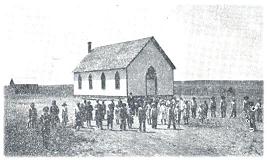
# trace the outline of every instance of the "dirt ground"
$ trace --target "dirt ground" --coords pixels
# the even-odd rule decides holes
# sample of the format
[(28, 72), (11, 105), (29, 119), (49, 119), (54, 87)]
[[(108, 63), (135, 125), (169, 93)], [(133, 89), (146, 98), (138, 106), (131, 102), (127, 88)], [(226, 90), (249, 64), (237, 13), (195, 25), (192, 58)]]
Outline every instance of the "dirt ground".
[[(190, 124), (186, 126), (182, 124), (177, 130), (167, 129), (167, 125), (158, 125), (158, 129), (152, 129), (150, 125), (147, 125), (147, 133), (142, 133), (138, 132), (138, 124), (137, 117), (135, 117), (134, 128), (126, 131), (120, 131), (118, 125), (114, 125), (114, 131), (106, 130), (106, 121), (104, 121), (104, 130), (97, 129), (93, 121), (93, 128), (83, 128), (79, 131), (72, 130), (74, 111), (74, 107), (77, 102), (81, 101), (81, 99), (70, 97), (61, 98), (43, 97), (35, 97), (33, 98), (25, 97), (6, 98), (5, 105), (5, 155), (8, 156), (114, 156), (153, 156), (158, 155), (162, 156), (166, 155), (171, 156), (226, 156), (230, 155), (239, 156), (263, 156), (263, 123), (257, 123), (258, 131), (254, 132), (248, 132), (248, 124), (240, 114), (236, 119), (224, 118), (226, 119), (219, 118), (209, 119), (209, 121), (202, 124), (195, 119), (189, 119)], [(44, 106), (50, 106), (52, 99), (56, 99), (59, 105), (66, 101), (69, 106), (69, 115), (71, 120), (67, 128), (60, 128), (52, 130), (50, 146), (49, 150), (43, 149), (42, 140), (39, 129), (26, 129), (28, 111), (30, 102), (35, 102), (38, 112), (38, 116), (41, 116), (41, 111)], [(230, 113), (228, 108), (228, 118)]]

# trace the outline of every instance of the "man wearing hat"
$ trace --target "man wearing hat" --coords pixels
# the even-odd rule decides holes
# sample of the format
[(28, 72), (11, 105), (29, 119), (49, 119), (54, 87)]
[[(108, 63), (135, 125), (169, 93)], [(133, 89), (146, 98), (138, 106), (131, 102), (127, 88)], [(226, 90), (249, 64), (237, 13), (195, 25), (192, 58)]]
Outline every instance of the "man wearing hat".
[(196, 116), (197, 104), (196, 99), (194, 96), (192, 99), (191, 106), (192, 118), (194, 118), (195, 120)]
[(32, 103), (30, 105), (29, 113), (29, 117), (28, 128), (37, 128), (37, 108), (36, 110), (35, 105), (36, 104)]
[(61, 105), (63, 106), (62, 113), (62, 121), (63, 127), (66, 127), (67, 125), (68, 120), (69, 122), (68, 117), (68, 111), (66, 102), (65, 102)]
[(50, 112), (51, 118), (52, 128), (54, 128), (58, 125), (56, 124), (60, 122), (58, 114), (59, 114), (59, 109), (57, 105), (55, 100), (52, 101), (52, 106), (50, 108)]
[(127, 96), (127, 102), (129, 107), (133, 112), (135, 109), (134, 102), (134, 98), (131, 92), (130, 91), (128, 98)]
[(47, 106), (43, 108), (43, 113), (40, 118), (41, 129), (41, 133), (43, 140), (43, 145), (45, 148), (46, 149), (50, 148), (49, 147), (50, 132), (51, 122), (51, 115), (49, 113), (49, 106), (48, 108)]
[(234, 97), (231, 103), (231, 106), (232, 110), (230, 118), (236, 118), (236, 114), (237, 110), (236, 112), (237, 107), (236, 100)]
[(227, 105), (226, 101), (226, 97), (225, 96), (221, 96), (220, 106), (221, 110), (221, 118), (225, 118), (226, 116)]
[(216, 117), (216, 101), (214, 96), (211, 97), (210, 105), (211, 113), (211, 117)]

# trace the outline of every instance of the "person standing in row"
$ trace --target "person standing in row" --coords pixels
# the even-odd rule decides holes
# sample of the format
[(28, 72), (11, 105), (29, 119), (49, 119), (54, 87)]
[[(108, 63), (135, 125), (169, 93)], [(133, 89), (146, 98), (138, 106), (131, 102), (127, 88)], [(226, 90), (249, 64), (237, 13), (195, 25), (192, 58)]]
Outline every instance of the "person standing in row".
[(126, 130), (126, 126), (127, 112), (126, 104), (124, 103), (122, 103), (122, 106), (120, 110), (120, 117), (121, 119), (120, 130)]
[(226, 101), (225, 96), (221, 96), (221, 100), (220, 104), (221, 110), (221, 118), (225, 118), (226, 116), (227, 105)]
[(60, 123), (59, 116), (58, 117), (59, 113), (59, 109), (57, 105), (55, 100), (52, 101), (52, 106), (50, 108), (50, 112), (51, 118), (52, 128), (56, 128), (57, 127), (57, 123)]
[(208, 109), (209, 109), (207, 101), (205, 99), (203, 106), (204, 114), (204, 118), (207, 119), (208, 115)]
[(166, 111), (167, 113), (166, 105), (164, 100), (161, 100), (159, 108), (159, 118), (161, 122), (162, 126), (163, 124), (166, 125), (166, 119), (167, 115)]
[(188, 101), (186, 99), (185, 104), (185, 105), (183, 113), (184, 124), (187, 125), (189, 124), (190, 108), (190, 105)]
[(169, 117), (168, 126), (167, 128), (169, 129), (172, 123), (173, 126), (173, 129), (176, 129), (175, 118), (174, 110), (175, 106), (176, 105), (172, 102), (171, 104), (170, 102), (168, 113)]
[(76, 110), (75, 108), (75, 124), (74, 129), (76, 129), (76, 131), (79, 131), (82, 126), (83, 121), (82, 120), (82, 115), (81, 110), (80, 103), (77, 103), (77, 105), (78, 109)]
[(231, 103), (232, 112), (231, 113), (230, 118), (236, 118), (237, 110), (236, 112), (237, 108), (236, 99), (235, 101), (234, 97)]
[(249, 113), (248, 115), (249, 111), (249, 97), (247, 96), (245, 96), (243, 102), (243, 110), (245, 114), (245, 117), (248, 121), (249, 117)]
[(192, 114), (192, 118), (195, 119), (196, 117), (197, 104), (196, 99), (194, 96), (192, 99), (191, 110)]
[(107, 112), (107, 127), (109, 130), (109, 126), (112, 131), (113, 127), (113, 123), (114, 115), (114, 111), (115, 105), (113, 100), (110, 101), (112, 102), (108, 105)]
[(216, 116), (216, 101), (214, 96), (211, 97), (210, 107), (211, 113), (211, 117), (215, 118)]
[(68, 117), (68, 111), (66, 102), (65, 101), (62, 105), (63, 109), (62, 110), (62, 123), (63, 127), (66, 127), (69, 120)]
[(103, 108), (102, 116), (102, 120), (106, 119), (105, 118), (107, 108), (104, 100), (102, 102), (102, 110)]
[(127, 120), (128, 128), (131, 129), (134, 121), (133, 115), (134, 117), (134, 110), (132, 109), (128, 106), (127, 109)]
[(147, 112), (146, 114), (147, 118), (146, 117), (147, 120), (148, 125), (151, 125), (151, 109), (152, 109), (150, 101), (151, 100), (145, 102), (146, 106), (145, 105)]
[(198, 108), (198, 118), (203, 125), (205, 117), (204, 104), (200, 104)]
[(146, 104), (144, 103), (140, 100), (139, 99), (138, 104), (139, 108), (138, 106), (138, 111), (139, 127), (139, 131), (142, 132), (142, 128), (143, 128), (143, 132), (146, 132)]
[(49, 106), (48, 108), (47, 106), (43, 108), (43, 113), (40, 118), (41, 132), (42, 137), (43, 141), (43, 145), (45, 149), (49, 149), (49, 143), (50, 135), (51, 119), (51, 115), (49, 113)]
[(257, 109), (254, 105), (254, 102), (249, 102), (249, 108), (248, 113), (250, 128), (250, 132), (252, 132), (256, 131), (256, 119), (255, 114)]
[(114, 110), (115, 114), (115, 120), (117, 125), (119, 125), (120, 121), (119, 123), (120, 119), (120, 115), (119, 110), (120, 112), (121, 101), (119, 100), (117, 105), (116, 105)]
[(257, 102), (255, 106), (257, 108), (256, 115), (257, 115), (256, 118), (257, 122), (263, 122), (263, 109), (261, 101), (260, 97), (259, 99), (258, 97)]
[(128, 107), (134, 112), (135, 111), (134, 98), (131, 92), (130, 92), (128, 97), (127, 98)]
[(92, 106), (90, 101), (89, 100), (86, 104), (85, 108), (85, 112), (86, 122), (88, 128), (91, 127), (92, 114), (93, 110), (93, 106)]
[[(177, 103), (176, 105), (178, 109), (178, 116), (177, 114), (178, 118), (177, 121), (178, 125), (180, 125), (183, 111), (184, 109), (184, 104), (185, 106), (183, 98), (181, 96), (180, 99)], [(175, 100), (174, 102), (176, 102)]]
[(30, 104), (29, 115), (28, 128), (37, 128), (37, 116), (38, 118), (37, 113), (37, 109), (35, 107), (35, 103), (32, 103)]
[(152, 128), (156, 129), (157, 128), (157, 124), (158, 110), (155, 103), (152, 103), (151, 115), (152, 121)]
[(99, 102), (99, 100), (96, 101), (97, 103), (95, 107), (96, 109), (96, 121), (97, 127), (101, 129), (102, 131), (103, 129), (102, 122), (103, 118), (103, 114), (104, 110), (102, 106)]

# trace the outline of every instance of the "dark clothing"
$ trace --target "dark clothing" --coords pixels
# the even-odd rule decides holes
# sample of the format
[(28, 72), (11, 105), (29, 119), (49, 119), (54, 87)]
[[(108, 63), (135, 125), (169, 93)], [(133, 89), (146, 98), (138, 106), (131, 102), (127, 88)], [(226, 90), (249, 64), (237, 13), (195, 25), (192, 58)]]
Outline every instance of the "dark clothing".
[(232, 110), (230, 118), (231, 117), (236, 118), (236, 114), (237, 110), (236, 112), (237, 107), (235, 102), (232, 102), (231, 104)]
[(63, 109), (62, 110), (62, 122), (64, 126), (66, 126), (68, 121), (68, 112), (67, 108)]
[(211, 113), (211, 117), (216, 117), (216, 102), (215, 101), (211, 101), (210, 106)]
[(152, 108), (151, 111), (152, 124), (152, 128), (156, 129), (157, 127), (157, 122), (158, 112), (157, 108)]
[(142, 127), (144, 132), (146, 131), (146, 121), (145, 123), (146, 119), (146, 109), (142, 107), (140, 107), (138, 108), (138, 112), (139, 126), (139, 130), (142, 131)]
[(256, 124), (255, 111), (251, 109), (249, 109), (248, 114), (249, 114), (249, 118), (250, 128), (253, 128), (255, 132), (256, 128)]
[(175, 118), (174, 110), (174, 106), (173, 105), (170, 109), (169, 107), (169, 117), (168, 128), (170, 128), (172, 122), (173, 125), (173, 128), (176, 129)]
[(221, 100), (220, 104), (221, 110), (221, 117), (223, 118), (227, 117), (226, 116), (227, 105), (225, 100)]
[(51, 122), (53, 128), (57, 126), (55, 125), (60, 122), (58, 114), (59, 114), (59, 109), (57, 105), (52, 105), (50, 108)]
[(123, 106), (120, 110), (120, 116), (121, 120), (120, 129), (122, 130), (126, 130), (126, 120), (128, 116), (127, 113), (127, 109), (124, 107)]
[(129, 106), (131, 110), (134, 110), (135, 109), (134, 106), (135, 108), (134, 103), (134, 97), (133, 96), (129, 96), (127, 99), (128, 106)]
[(37, 109), (35, 108), (30, 108), (29, 111), (29, 118), (28, 127), (31, 128), (36, 128), (37, 126)]
[(86, 105), (85, 107), (86, 119), (87, 121), (92, 120), (92, 116), (93, 106), (91, 105)]
[(257, 122), (263, 122), (263, 109), (262, 104), (258, 102), (256, 105), (257, 109), (256, 114), (257, 112), (256, 116), (257, 114), (256, 118)]
[(196, 118), (197, 102), (193, 100), (191, 108), (192, 116), (192, 118)]
[(97, 127), (103, 129), (102, 122), (102, 121), (104, 117), (104, 109), (102, 105), (101, 104), (97, 104), (96, 107), (96, 121)]
[(47, 150), (49, 146), (50, 133), (51, 121), (51, 116), (47, 113), (43, 113), (45, 114), (41, 115), (40, 119), (41, 127), (41, 132), (43, 140), (43, 145)]
[(82, 119), (82, 115), (80, 111), (78, 111), (75, 115), (75, 123), (76, 121), (75, 126), (74, 128), (78, 130), (80, 129), (81, 126), (82, 128), (82, 121), (83, 123)]
[(115, 104), (113, 103), (112, 103), (108, 105), (107, 116), (107, 126), (109, 130), (109, 125), (111, 128), (112, 129), (113, 129), (113, 125), (114, 113)]

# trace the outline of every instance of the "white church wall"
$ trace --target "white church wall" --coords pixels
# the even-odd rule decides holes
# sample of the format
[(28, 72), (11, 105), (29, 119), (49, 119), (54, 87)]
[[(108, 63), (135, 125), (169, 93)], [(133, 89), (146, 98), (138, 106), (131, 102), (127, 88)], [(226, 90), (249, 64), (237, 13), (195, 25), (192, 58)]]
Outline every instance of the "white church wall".
[[(83, 95), (102, 96), (125, 96), (127, 95), (126, 82), (126, 73), (125, 69), (120, 69), (118, 70), (97, 71), (91, 72), (86, 72), (80, 73), (80, 74), (82, 78), (82, 88), (80, 89), (78, 89), (78, 77), (79, 73), (75, 73), (74, 76), (74, 95)], [(120, 88), (118, 89), (115, 88), (115, 75), (116, 71), (120, 72), (119, 73), (120, 79)], [(104, 73), (105, 75), (106, 81), (106, 85), (105, 89), (102, 89), (101, 86), (101, 74)], [(93, 88), (91, 89), (89, 89), (89, 78), (88, 80), (89, 74), (93, 75), (92, 76), (92, 84)]]

